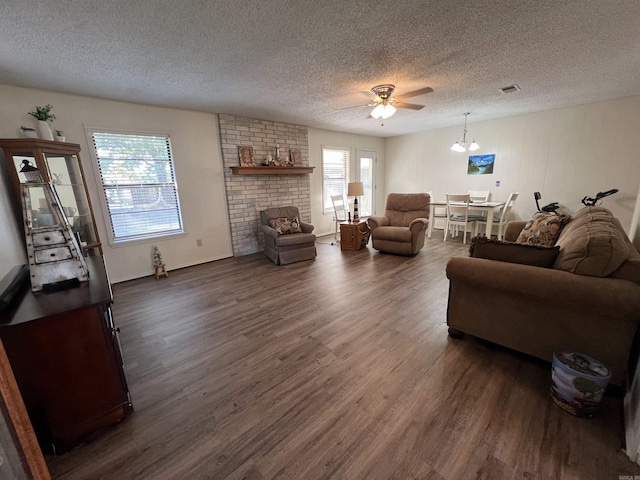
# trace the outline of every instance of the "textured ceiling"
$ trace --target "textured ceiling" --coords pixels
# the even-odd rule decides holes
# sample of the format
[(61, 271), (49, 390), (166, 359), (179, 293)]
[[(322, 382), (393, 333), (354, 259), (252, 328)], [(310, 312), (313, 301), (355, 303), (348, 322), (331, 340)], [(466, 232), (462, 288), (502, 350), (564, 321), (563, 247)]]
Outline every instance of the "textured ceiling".
[[(54, 1), (1, 0), (0, 5), (0, 83), (134, 102), (289, 122), (327, 129), (381, 136), (388, 136), (462, 124), (464, 111), (470, 111), (469, 123), (517, 114), (640, 94), (640, 3), (636, 0), (497, 0), (437, 1), (283, 0), (60, 0)], [(406, 100), (427, 106), (420, 111), (400, 110), (383, 124), (368, 117), (369, 108), (345, 109), (371, 101), (370, 87), (383, 83), (395, 83), (397, 95), (430, 85), (435, 92)], [(522, 90), (505, 96), (498, 89), (516, 83)]]

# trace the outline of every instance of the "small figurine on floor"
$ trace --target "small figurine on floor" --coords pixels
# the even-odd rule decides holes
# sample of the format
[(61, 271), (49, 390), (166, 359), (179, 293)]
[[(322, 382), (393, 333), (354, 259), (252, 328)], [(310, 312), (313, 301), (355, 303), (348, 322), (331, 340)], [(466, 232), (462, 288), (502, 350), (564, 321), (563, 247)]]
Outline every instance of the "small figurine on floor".
[(164, 276), (168, 277), (168, 273), (166, 269), (166, 265), (164, 263), (160, 252), (157, 246), (153, 246), (153, 259), (156, 279), (158, 279), (160, 275), (164, 275)]

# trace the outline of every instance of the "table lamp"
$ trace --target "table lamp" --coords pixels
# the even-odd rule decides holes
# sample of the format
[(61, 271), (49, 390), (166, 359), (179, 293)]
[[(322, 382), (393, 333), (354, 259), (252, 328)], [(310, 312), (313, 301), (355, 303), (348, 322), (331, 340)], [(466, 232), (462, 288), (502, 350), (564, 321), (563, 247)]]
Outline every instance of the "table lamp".
[(354, 210), (353, 221), (359, 221), (358, 206), (358, 196), (364, 195), (363, 182), (352, 182), (348, 184), (348, 190), (347, 195), (355, 197), (354, 200)]

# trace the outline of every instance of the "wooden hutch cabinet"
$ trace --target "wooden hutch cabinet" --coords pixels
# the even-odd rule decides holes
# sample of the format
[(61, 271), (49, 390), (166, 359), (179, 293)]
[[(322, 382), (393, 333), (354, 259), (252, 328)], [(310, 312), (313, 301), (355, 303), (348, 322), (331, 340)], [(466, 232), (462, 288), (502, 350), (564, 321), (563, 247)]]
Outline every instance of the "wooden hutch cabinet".
[[(0, 139), (0, 146), (4, 153), (4, 157), (14, 188), (16, 201), (20, 198), (20, 183), (26, 182), (26, 176), (19, 171), (23, 168), (23, 162), (27, 161), (33, 167), (38, 168), (45, 182), (50, 182), (54, 184), (65, 215), (86, 255), (97, 255), (102, 254), (102, 248), (96, 225), (95, 218), (86, 186), (84, 174), (80, 158), (80, 146), (77, 144), (36, 139)], [(34, 219), (38, 219), (44, 226), (50, 216), (44, 204), (38, 211), (34, 211)], [(20, 206), (16, 204), (17, 214), (22, 218)]]
[(118, 338), (119, 329), (115, 327), (111, 312), (112, 294), (102, 257), (95, 255), (86, 258), (91, 279), (75, 288), (51, 293), (25, 291), (10, 309), (0, 314), (0, 336), (36, 435), (43, 450), (48, 453), (60, 453), (71, 449), (91, 433), (122, 420), (133, 411), (126, 381)]

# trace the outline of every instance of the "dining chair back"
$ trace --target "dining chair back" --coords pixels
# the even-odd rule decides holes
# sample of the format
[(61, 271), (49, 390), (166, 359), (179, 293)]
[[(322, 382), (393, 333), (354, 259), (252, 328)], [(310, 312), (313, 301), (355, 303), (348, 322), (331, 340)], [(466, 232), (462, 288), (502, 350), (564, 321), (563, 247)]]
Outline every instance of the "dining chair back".
[(489, 201), (491, 193), (489, 190), (483, 191), (474, 191), (470, 190), (469, 193), (471, 202), (485, 202)]
[[(433, 212), (433, 216), (430, 220), (432, 223), (431, 229), (444, 229), (445, 220), (447, 216), (446, 211), (446, 206), (434, 206)], [(435, 199), (431, 190), (425, 193), (430, 195), (430, 202), (434, 203)]]
[(347, 221), (348, 217), (348, 202), (345, 195), (332, 195), (331, 199), (334, 211), (335, 226), (334, 227), (334, 240), (337, 236), (337, 234), (339, 223)]
[[(499, 216), (494, 217), (492, 224), (492, 229), (497, 226), (497, 239), (502, 241), (503, 237), (505, 228), (509, 220), (511, 210), (519, 194), (518, 192), (512, 192), (509, 196), (501, 211)], [(480, 220), (475, 223), (474, 230), (474, 236), (477, 235), (479, 229), (482, 225), (486, 225), (486, 220)]]
[(444, 232), (444, 241), (447, 241), (447, 235), (452, 233), (451, 228), (452, 226), (463, 227), (463, 243), (466, 244), (467, 231), (471, 232), (470, 224), (475, 223), (475, 220), (469, 219), (469, 212), (470, 194), (446, 194), (446, 210), (447, 214)]

